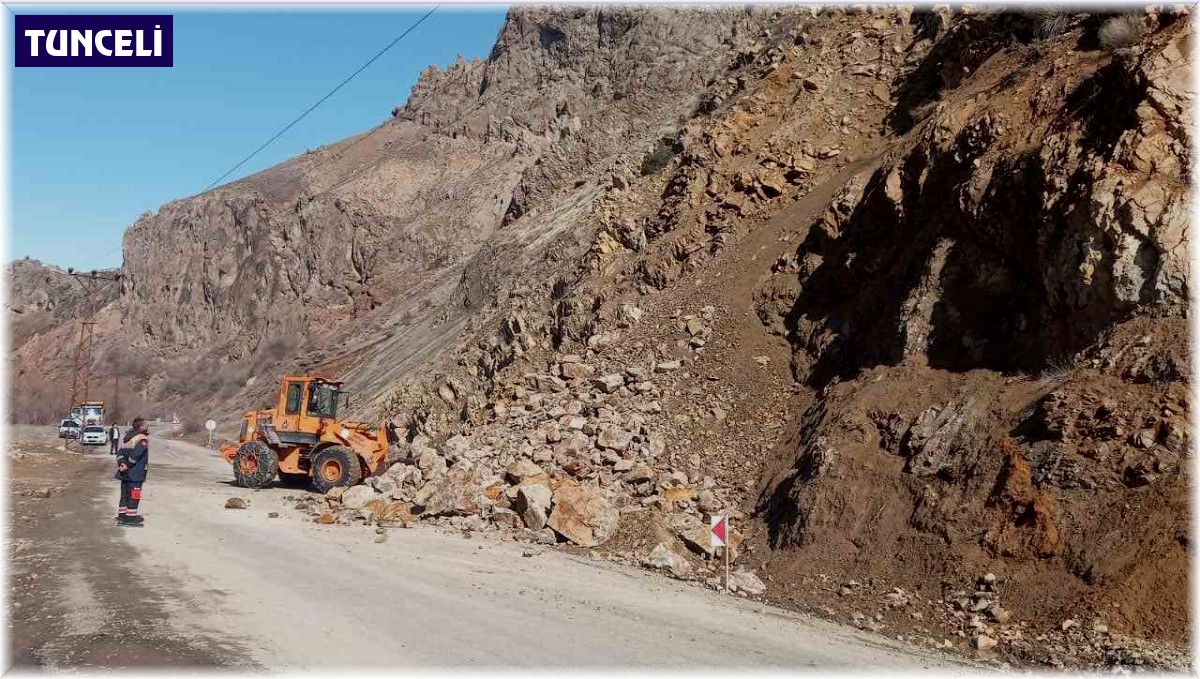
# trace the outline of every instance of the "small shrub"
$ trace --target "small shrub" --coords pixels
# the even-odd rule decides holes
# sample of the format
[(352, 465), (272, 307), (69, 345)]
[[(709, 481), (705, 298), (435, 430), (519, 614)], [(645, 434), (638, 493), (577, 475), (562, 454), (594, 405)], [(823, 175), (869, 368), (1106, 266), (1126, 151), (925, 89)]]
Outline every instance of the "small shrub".
[(652, 175), (662, 170), (679, 151), (677, 141), (668, 137), (664, 137), (659, 142), (655, 149), (646, 155), (643, 160), (641, 170), (641, 174), (644, 176)]
[(1047, 41), (1068, 31), (1071, 24), (1072, 15), (1063, 11), (1049, 8), (1036, 13), (1037, 19), (1035, 34), (1038, 40)]
[(1136, 14), (1124, 14), (1107, 20), (1101, 26), (1098, 32), (1098, 39), (1101, 47), (1109, 51), (1131, 47), (1137, 44), (1145, 34), (1147, 29), (1144, 18)]
[(1042, 380), (1056, 384), (1061, 384), (1066, 382), (1075, 372), (1078, 368), (1078, 358), (1073, 356), (1069, 356), (1051, 360), (1043, 369), (1040, 376)]

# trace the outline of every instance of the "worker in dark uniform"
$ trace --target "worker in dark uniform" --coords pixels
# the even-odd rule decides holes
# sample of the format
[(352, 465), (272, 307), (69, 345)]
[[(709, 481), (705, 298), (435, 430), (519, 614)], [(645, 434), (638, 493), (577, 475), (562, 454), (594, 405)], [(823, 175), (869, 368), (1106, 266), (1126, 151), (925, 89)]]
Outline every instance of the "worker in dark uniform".
[(148, 462), (148, 422), (140, 417), (134, 419), (130, 428), (126, 434), (117, 455), (118, 470), (116, 476), (121, 482), (121, 493), (117, 521), (122, 526), (141, 526), (144, 520), (138, 513), (143, 483), (146, 477)]

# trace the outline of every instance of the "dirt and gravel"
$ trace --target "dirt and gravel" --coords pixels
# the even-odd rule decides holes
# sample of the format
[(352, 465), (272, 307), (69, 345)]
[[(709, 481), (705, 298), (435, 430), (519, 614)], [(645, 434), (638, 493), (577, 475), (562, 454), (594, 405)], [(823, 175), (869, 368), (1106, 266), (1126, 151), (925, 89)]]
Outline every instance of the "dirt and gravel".
[(86, 454), (64, 451), (52, 429), (22, 427), (12, 430), (6, 460), (9, 481), (8, 514), (8, 631), (11, 660), (17, 669), (47, 668), (92, 670), (117, 667), (245, 666), (240, 645), (230, 638), (219, 639), (204, 632), (208, 628), (200, 612), (209, 607), (205, 597), (190, 600), (178, 594), (183, 590), (185, 573), (149, 572), (114, 521), (117, 484), (112, 478), (112, 459), (98, 448)]
[[(252, 492), (231, 486), (229, 469), (210, 449), (155, 437), (151, 476), (145, 487), (145, 528), (117, 528), (112, 520), (115, 482), (111, 478), (111, 458), (99, 452), (81, 456), (52, 449), (46, 440), (20, 440), (10, 446), (14, 523), (12, 549), (12, 639), (17, 662), (54, 668), (211, 665), (263, 669), (309, 669), (356, 666), (556, 666), (848, 668), (971, 668), (947, 655), (909, 647), (884, 637), (689, 586), (636, 569), (506, 542), (464, 538), (433, 528), (392, 529), (382, 534), (370, 527), (321, 526), (297, 515), (283, 498), (302, 491), (281, 487)], [(29, 498), (25, 491), (53, 482), (51, 498)], [(225, 509), (231, 496), (246, 499), (246, 509)]]

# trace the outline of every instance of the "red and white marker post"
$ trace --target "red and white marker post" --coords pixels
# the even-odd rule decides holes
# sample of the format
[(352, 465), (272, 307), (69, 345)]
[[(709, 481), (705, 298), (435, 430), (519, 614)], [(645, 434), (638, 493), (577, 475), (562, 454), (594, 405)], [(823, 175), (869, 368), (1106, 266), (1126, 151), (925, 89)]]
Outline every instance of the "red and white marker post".
[(721, 547), (723, 552), (725, 577), (724, 578), (724, 589), (725, 593), (729, 593), (729, 572), (728, 537), (729, 527), (728, 516), (722, 515), (710, 517), (710, 543), (713, 548)]

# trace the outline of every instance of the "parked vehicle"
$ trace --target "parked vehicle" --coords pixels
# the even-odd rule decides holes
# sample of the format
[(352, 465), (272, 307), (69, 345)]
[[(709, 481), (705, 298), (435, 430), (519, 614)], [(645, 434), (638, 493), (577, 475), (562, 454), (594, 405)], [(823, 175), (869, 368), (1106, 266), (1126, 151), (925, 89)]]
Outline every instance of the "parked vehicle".
[(98, 425), (103, 423), (104, 417), (104, 403), (101, 401), (90, 401), (74, 406), (71, 413), (73, 419), (87, 425)]
[(80, 438), (82, 445), (105, 445), (107, 442), (107, 433), (105, 428), (101, 426), (91, 425), (83, 428)]
[(70, 419), (65, 419), (61, 421), (58, 434), (59, 438), (70, 439), (77, 439), (80, 434), (80, 430), (79, 423)]

